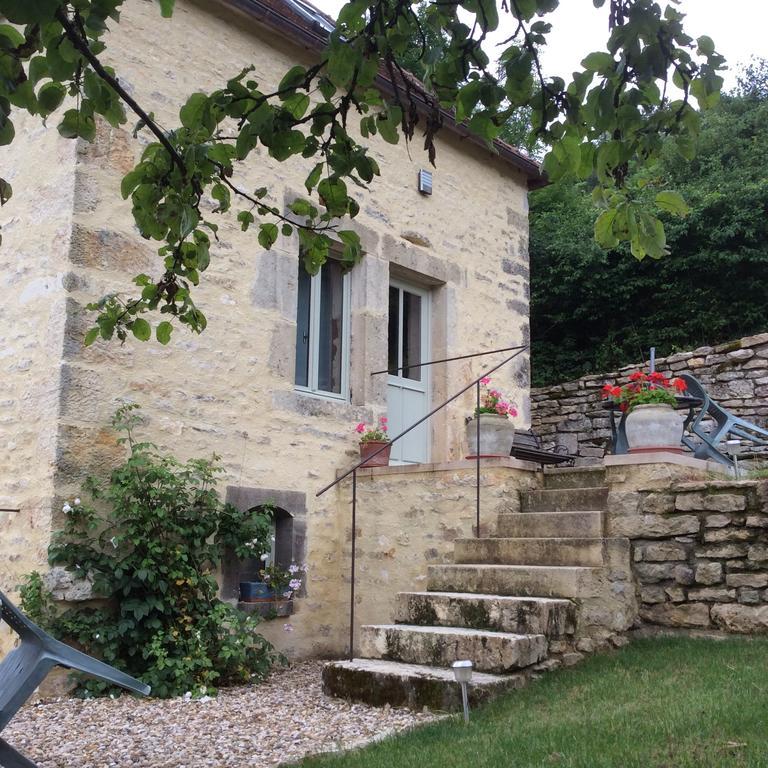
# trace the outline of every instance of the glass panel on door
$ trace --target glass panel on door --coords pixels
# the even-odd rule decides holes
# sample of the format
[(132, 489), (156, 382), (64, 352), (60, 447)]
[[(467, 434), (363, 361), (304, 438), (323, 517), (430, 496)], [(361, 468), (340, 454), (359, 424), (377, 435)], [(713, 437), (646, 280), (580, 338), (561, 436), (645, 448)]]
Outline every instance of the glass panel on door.
[[(402, 290), (402, 317), (403, 323), (402, 346), (402, 364), (404, 368), (402, 372), (402, 377), (416, 381), (422, 381), (422, 369), (418, 364), (427, 360), (422, 360), (422, 297), (404, 290)], [(411, 367), (415, 365), (419, 367)]]

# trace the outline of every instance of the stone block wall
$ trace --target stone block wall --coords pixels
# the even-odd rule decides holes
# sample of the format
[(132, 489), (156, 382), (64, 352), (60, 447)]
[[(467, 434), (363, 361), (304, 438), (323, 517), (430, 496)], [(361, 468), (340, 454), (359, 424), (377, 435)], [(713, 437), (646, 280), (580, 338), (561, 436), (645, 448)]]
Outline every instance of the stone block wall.
[[(455, 539), (473, 537), (476, 523), (474, 462), (463, 461), (363, 470), (358, 473), (356, 529), (356, 626), (393, 621), (396, 614), (396, 598), (399, 591), (426, 590), (427, 566), (452, 562)], [(499, 514), (520, 511), (519, 491), (539, 488), (540, 476), (522, 462), (501, 458), (484, 460), (481, 469), (481, 534), (494, 535)], [(340, 489), (340, 505), (343, 529), (341, 560), (342, 566), (342, 604), (348, 610), (351, 551), (351, 487), (347, 481)]]
[(627, 535), (631, 541), (631, 555), (641, 623), (676, 628), (719, 630), (736, 633), (768, 633), (768, 483), (755, 481), (709, 481), (680, 483), (667, 489), (640, 492), (637, 513), (610, 516), (611, 535)]
[[(624, 384), (629, 374), (640, 367), (648, 371), (649, 360), (609, 372), (587, 376), (561, 384), (532, 389), (531, 424), (547, 449), (562, 445), (570, 454), (577, 455), (577, 465), (597, 463), (610, 449), (611, 440), (609, 412), (602, 406), (601, 389), (606, 382)], [(768, 421), (768, 332), (711, 347), (705, 346), (690, 352), (683, 352), (656, 360), (656, 370), (672, 375), (690, 373), (702, 383), (716, 401), (737, 415), (764, 427)]]
[[(3, 240), (0, 252), (0, 378), (3, 387), (0, 396), (0, 589), (13, 592), (25, 572), (44, 566), (54, 504), (54, 479), (57, 457), (60, 369), (66, 314), (67, 287), (73, 281), (67, 258), (73, 214), (75, 143), (61, 138), (53, 125), (47, 131), (37, 118), (14, 115), (17, 139), (12, 146), (0, 149), (4, 174), (15, 188), (13, 197), (0, 214)], [(10, 630), (0, 622), (0, 652), (12, 643)], [(20, 142), (26, 147), (22, 158), (18, 151)]]

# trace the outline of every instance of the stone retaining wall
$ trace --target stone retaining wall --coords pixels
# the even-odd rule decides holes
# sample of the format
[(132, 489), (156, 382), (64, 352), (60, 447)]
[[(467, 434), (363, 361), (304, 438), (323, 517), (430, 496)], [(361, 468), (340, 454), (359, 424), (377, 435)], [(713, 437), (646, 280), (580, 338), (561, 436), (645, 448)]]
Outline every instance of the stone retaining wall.
[[(596, 463), (610, 450), (610, 427), (609, 414), (603, 406), (600, 390), (606, 382), (625, 383), (629, 374), (642, 366), (647, 372), (649, 361), (606, 373), (588, 376), (561, 384), (532, 390), (532, 428), (542, 439), (544, 447), (551, 450), (556, 446), (564, 446), (570, 454), (578, 456), (577, 465)], [(702, 382), (714, 399), (737, 415), (764, 426), (768, 423), (768, 332), (712, 347), (701, 347), (691, 352), (679, 353), (657, 360), (656, 370), (674, 375), (690, 373)]]
[(619, 513), (608, 516), (611, 535), (631, 538), (632, 567), (636, 583), (640, 621), (645, 624), (694, 629), (714, 629), (737, 633), (768, 633), (768, 483), (755, 481), (739, 482), (710, 481), (681, 483), (664, 490), (647, 490), (636, 496), (638, 508), (615, 507)]

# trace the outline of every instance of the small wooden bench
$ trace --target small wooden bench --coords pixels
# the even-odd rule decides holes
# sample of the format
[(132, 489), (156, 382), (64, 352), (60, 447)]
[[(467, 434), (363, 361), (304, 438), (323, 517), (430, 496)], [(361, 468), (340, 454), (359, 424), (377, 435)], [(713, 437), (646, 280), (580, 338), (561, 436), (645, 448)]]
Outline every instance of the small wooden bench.
[(514, 458), (540, 464), (543, 470), (545, 465), (554, 465), (565, 464), (573, 466), (576, 457), (563, 452), (555, 451), (546, 451), (542, 449), (539, 437), (531, 430), (516, 430), (510, 455)]

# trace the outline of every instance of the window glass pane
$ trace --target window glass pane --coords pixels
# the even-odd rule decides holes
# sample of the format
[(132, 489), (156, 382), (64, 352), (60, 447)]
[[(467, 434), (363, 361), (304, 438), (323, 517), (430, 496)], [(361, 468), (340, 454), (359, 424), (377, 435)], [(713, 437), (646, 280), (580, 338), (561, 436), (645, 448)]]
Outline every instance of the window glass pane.
[(399, 365), (398, 351), (399, 349), (399, 296), (400, 292), (398, 288), (389, 286), (389, 310), (388, 333), (388, 358), (387, 369), (393, 375), (400, 375), (397, 369)]
[(330, 259), (323, 265), (320, 275), (320, 313), (317, 331), (318, 369), (317, 388), (322, 391), (341, 394), (342, 380), (342, 368), (344, 328), (343, 324), (344, 308), (343, 275), (340, 262)]
[(422, 300), (420, 296), (404, 291), (403, 292), (403, 363), (404, 369), (402, 374), (403, 378), (418, 381), (422, 381), (422, 367), (411, 368), (408, 367), (425, 361), (421, 361), (421, 322), (422, 318), (421, 305)]
[(295, 369), (295, 385), (309, 387), (309, 356), (311, 292), (311, 279), (300, 260), (298, 270), (298, 292)]

